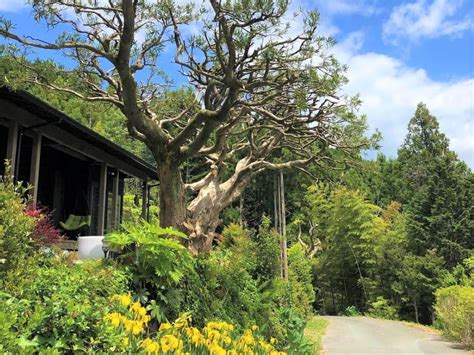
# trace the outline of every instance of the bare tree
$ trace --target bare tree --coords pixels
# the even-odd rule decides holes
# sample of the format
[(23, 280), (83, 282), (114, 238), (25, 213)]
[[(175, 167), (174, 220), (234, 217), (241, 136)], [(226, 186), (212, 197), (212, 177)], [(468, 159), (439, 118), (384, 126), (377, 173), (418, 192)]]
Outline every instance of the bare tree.
[[(331, 166), (334, 148), (340, 150), (343, 158), (367, 144), (367, 140), (353, 133), (362, 131), (366, 121), (352, 113), (358, 101), (339, 96), (341, 85), (345, 82), (344, 69), (326, 50), (333, 40), (317, 35), (318, 13), (298, 13), (299, 34), (291, 35), (295, 30), (286, 24), (288, 5), (285, 0), (209, 0), (205, 13), (189, 5), (179, 6), (168, 0), (162, 1), (134, 0), (32, 0), (33, 11), (37, 21), (45, 21), (49, 26), (69, 29), (52, 42), (30, 36), (19, 36), (9, 21), (1, 19), (0, 34), (24, 48), (37, 48), (58, 51), (78, 63), (72, 71), (81, 80), (82, 90), (59, 86), (26, 64), (24, 68), (32, 70), (27, 79), (38, 84), (91, 101), (104, 101), (116, 105), (125, 116), (130, 135), (146, 144), (156, 160), (160, 185), (160, 221), (165, 226), (174, 226), (188, 233), (190, 250), (196, 252), (210, 250), (221, 211), (238, 197), (253, 175), (267, 169), (303, 169), (309, 163)], [(171, 89), (158, 71), (164, 47), (175, 51), (175, 63), (192, 88), (194, 99), (179, 112), (164, 112), (157, 107)], [(198, 181), (183, 182), (181, 169), (190, 159), (207, 165), (208, 174)]]

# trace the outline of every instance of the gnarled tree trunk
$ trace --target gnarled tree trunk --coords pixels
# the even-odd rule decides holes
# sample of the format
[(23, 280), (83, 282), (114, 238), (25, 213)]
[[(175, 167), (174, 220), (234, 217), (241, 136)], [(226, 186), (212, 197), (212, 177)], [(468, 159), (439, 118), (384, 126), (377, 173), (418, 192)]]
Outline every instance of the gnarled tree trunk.
[[(242, 173), (250, 162), (247, 158), (242, 160), (231, 177), (222, 182), (220, 175), (217, 171), (213, 171), (200, 181), (193, 184), (185, 184), (182, 179), (180, 167), (172, 157), (168, 159), (160, 159), (158, 166), (158, 175), (160, 183), (160, 224), (165, 227), (170, 226), (177, 228), (188, 235), (187, 247), (194, 254), (210, 251), (216, 235), (215, 231), (221, 222), (219, 217), (222, 210), (239, 197), (252, 174), (248, 173)], [(198, 193), (191, 201), (187, 200), (191, 192)]]
[(160, 161), (158, 168), (158, 175), (160, 183), (160, 224), (165, 227), (171, 226), (183, 230), (183, 225), (186, 215), (186, 205), (185, 186), (182, 180), (181, 173), (179, 166), (170, 159), (165, 159), (164, 161)]
[(198, 195), (188, 204), (185, 225), (188, 229), (190, 236), (188, 246), (189, 250), (196, 255), (199, 252), (209, 252), (212, 247), (212, 243), (216, 236), (215, 231), (218, 226), (221, 222), (219, 216), (223, 209), (238, 198), (241, 194), (248, 180), (249, 177), (241, 178), (237, 172), (235, 176), (224, 182), (220, 182), (217, 178), (210, 180), (206, 186), (200, 188)]

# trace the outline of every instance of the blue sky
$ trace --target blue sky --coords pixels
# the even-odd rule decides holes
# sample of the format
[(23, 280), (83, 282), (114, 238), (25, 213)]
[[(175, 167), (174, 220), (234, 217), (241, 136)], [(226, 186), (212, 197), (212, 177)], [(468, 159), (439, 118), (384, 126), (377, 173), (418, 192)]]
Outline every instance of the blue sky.
[[(363, 102), (360, 112), (367, 115), (372, 130), (378, 128), (383, 134), (382, 151), (392, 157), (405, 136), (408, 122), (420, 101), (425, 102), (432, 113), (438, 117), (441, 128), (451, 141), (451, 148), (474, 169), (474, 0), (292, 0), (292, 8), (317, 9), (321, 12), (321, 33), (335, 37), (338, 43), (333, 50), (338, 58), (349, 66), (348, 75), (350, 82), (343, 90), (350, 94), (359, 94)], [(0, 14), (16, 24), (19, 31), (48, 37), (52, 35), (32, 20), (31, 11), (22, 0), (0, 0)]]

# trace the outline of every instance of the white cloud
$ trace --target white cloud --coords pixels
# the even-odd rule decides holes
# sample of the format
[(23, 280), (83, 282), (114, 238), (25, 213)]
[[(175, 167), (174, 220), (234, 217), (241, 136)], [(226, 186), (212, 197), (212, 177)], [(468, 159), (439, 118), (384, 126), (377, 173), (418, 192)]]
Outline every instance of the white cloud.
[(463, 0), (434, 0), (430, 3), (426, 0), (416, 0), (414, 2), (403, 4), (394, 8), (388, 20), (384, 25), (383, 29), (384, 39), (396, 42), (401, 38), (406, 37), (415, 41), (425, 37), (432, 38), (446, 35), (451, 36), (461, 35), (464, 31), (474, 30), (474, 21), (469, 14), (464, 17), (455, 18), (462, 6)]
[(337, 45), (334, 51), (338, 58), (349, 66), (348, 77), (350, 81), (344, 90), (351, 95), (359, 93), (362, 100), (361, 113), (367, 114), (371, 129), (378, 128), (383, 134), (383, 151), (392, 156), (396, 154), (397, 149), (403, 141), (409, 120), (413, 115), (419, 102), (425, 102), (429, 109), (439, 120), (441, 131), (445, 133), (450, 140), (452, 149), (473, 168), (474, 166), (474, 78), (467, 78), (448, 82), (433, 80), (424, 69), (411, 68), (401, 61), (387, 55), (376, 53), (357, 53), (361, 47), (362, 35), (359, 31), (349, 35), (346, 40)]
[(26, 8), (27, 4), (26, 5), (26, 0), (0, 0), (0, 11), (5, 12), (16, 12), (24, 8)]

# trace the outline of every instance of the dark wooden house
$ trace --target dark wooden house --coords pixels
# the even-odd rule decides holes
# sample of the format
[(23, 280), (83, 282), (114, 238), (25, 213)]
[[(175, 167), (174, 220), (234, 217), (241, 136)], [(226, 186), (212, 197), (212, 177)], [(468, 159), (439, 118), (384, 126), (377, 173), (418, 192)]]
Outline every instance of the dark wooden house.
[(90, 222), (86, 232), (90, 235), (101, 235), (121, 221), (123, 201), (124, 179), (131, 177), (137, 178), (143, 181), (143, 216), (147, 215), (147, 183), (157, 178), (155, 168), (146, 162), (25, 91), (13, 91), (5, 87), (0, 87), (0, 176), (5, 173), (4, 159), (11, 161), (12, 172), (18, 181), (29, 182), (33, 187), (30, 191), (32, 204), (39, 203), (53, 211), (54, 223), (66, 221), (69, 216), (89, 216)]

